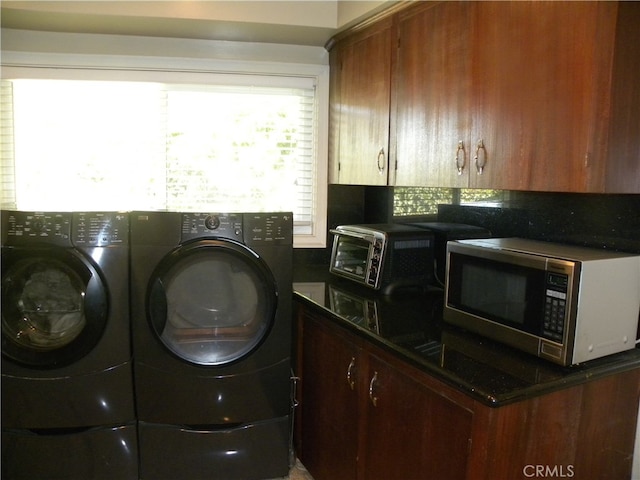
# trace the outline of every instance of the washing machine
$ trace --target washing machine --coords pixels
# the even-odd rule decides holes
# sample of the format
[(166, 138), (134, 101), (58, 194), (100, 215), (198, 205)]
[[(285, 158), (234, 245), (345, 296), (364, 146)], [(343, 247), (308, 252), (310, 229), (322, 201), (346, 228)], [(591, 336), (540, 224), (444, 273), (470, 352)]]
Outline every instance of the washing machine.
[(292, 213), (217, 213), (131, 212), (131, 289), (135, 387), (138, 419), (141, 478), (155, 480), (241, 479), (246, 480), (287, 476), (289, 470), (291, 441), (292, 233)]
[(1, 362), (2, 479), (138, 479), (137, 441), (130, 334), (128, 278), (128, 214), (113, 212), (57, 213), (2, 211), (2, 358)]

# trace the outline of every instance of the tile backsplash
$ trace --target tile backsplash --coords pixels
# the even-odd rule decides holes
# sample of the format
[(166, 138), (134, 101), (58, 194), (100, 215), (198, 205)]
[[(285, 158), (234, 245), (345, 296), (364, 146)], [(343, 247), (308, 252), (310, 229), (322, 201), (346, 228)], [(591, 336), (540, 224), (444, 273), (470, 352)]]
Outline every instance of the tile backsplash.
[[(640, 253), (640, 195), (572, 194), (568, 193), (521, 192), (510, 191), (506, 196), (509, 200), (496, 205), (471, 204), (463, 205), (442, 204), (438, 206), (438, 221), (471, 224), (489, 229), (494, 237), (514, 236), (635, 253)], [(362, 223), (375, 223), (393, 221), (393, 187), (378, 187), (329, 185), (328, 226), (332, 228), (339, 224)], [(327, 247), (323, 249), (297, 249), (294, 253), (294, 264), (329, 264), (332, 237), (327, 231)]]
[(438, 221), (464, 223), (482, 226), (489, 229), (495, 237), (516, 236), (563, 243), (635, 253), (640, 253), (640, 195), (606, 195), (526, 192), (510, 192), (508, 202), (497, 206), (467, 205), (440, 205), (438, 209)]

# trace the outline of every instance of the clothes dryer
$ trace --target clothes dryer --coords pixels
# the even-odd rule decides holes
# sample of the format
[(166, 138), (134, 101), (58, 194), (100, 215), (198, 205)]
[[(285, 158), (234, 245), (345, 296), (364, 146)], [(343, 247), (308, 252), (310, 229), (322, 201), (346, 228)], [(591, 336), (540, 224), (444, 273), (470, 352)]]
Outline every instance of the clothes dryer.
[(286, 476), (289, 470), (291, 418), (292, 213), (247, 213), (225, 214), (159, 212), (131, 212), (131, 286), (135, 384), (139, 430), (141, 479), (260, 479)]
[(137, 445), (130, 336), (128, 281), (128, 214), (114, 212), (58, 213), (2, 211), (2, 479), (138, 479)]

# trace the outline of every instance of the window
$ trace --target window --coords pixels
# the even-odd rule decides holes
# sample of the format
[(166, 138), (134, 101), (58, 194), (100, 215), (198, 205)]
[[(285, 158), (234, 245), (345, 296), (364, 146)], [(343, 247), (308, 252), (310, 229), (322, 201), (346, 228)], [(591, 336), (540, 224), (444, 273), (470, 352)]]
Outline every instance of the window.
[(469, 204), (474, 203), (483, 205), (501, 203), (505, 201), (508, 192), (499, 190), (466, 189), (429, 187), (394, 187), (393, 216), (398, 217), (412, 216), (435, 220), (439, 204)]
[(168, 81), (161, 75), (119, 73), (117, 80), (99, 72), (93, 72), (96, 79), (81, 79), (70, 68), (64, 78), (15, 78), (2, 82), (2, 161), (3, 207), (24, 210), (153, 210), (229, 212), (250, 211), (294, 211), (295, 246), (321, 246), (325, 238), (326, 206), (326, 152), (324, 146), (318, 77), (234, 74), (177, 74)]

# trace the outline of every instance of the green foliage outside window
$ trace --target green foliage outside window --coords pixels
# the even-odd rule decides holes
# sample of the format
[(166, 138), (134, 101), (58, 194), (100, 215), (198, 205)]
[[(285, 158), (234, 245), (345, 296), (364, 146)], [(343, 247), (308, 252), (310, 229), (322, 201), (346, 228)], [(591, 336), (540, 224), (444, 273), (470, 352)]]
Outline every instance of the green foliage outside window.
[(394, 190), (394, 216), (437, 215), (439, 204), (496, 203), (504, 201), (505, 192), (500, 190), (461, 189), (447, 188), (419, 187), (396, 187)]

